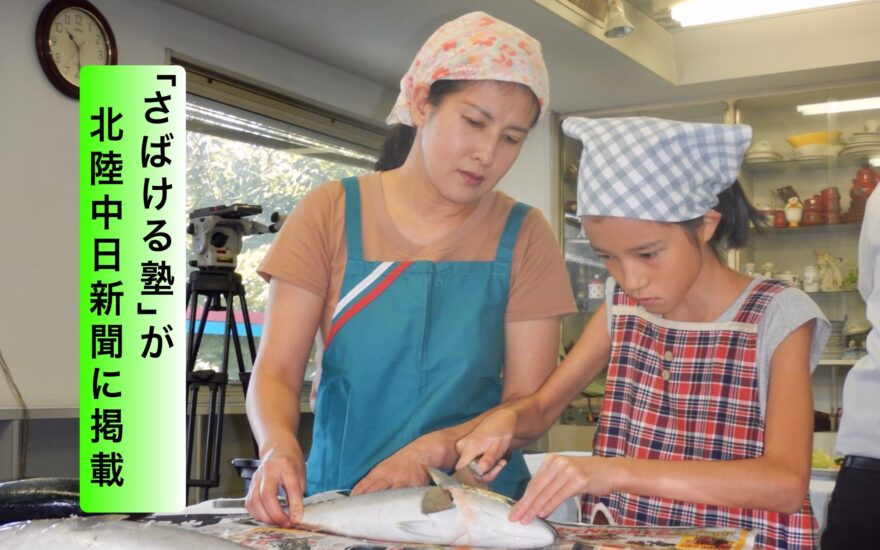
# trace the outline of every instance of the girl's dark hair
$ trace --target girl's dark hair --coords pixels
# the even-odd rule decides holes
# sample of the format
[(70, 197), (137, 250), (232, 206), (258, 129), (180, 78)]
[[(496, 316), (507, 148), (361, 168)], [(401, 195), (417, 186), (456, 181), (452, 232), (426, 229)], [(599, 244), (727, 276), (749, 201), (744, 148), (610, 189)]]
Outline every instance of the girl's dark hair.
[[(768, 225), (765, 215), (755, 208), (746, 197), (738, 180), (729, 187), (717, 195), (720, 202), (713, 208), (721, 214), (721, 219), (709, 243), (719, 258), (723, 258), (724, 248), (737, 249), (743, 248), (747, 244), (752, 225), (759, 231)], [(702, 217), (680, 223), (693, 234), (702, 223)]]
[[(414, 127), (403, 124), (397, 124), (392, 127), (381, 149), (379, 157), (374, 166), (375, 171), (385, 171), (400, 167), (406, 159), (412, 146), (416, 132)], [(428, 98), (429, 103), (435, 107), (439, 106), (445, 97), (458, 92), (474, 82), (466, 80), (437, 80), (430, 86)], [(521, 87), (529, 91), (535, 100), (535, 104), (539, 106), (537, 99), (531, 89), (518, 83), (509, 83), (513, 86)], [(540, 111), (539, 107), (532, 124), (536, 123)]]

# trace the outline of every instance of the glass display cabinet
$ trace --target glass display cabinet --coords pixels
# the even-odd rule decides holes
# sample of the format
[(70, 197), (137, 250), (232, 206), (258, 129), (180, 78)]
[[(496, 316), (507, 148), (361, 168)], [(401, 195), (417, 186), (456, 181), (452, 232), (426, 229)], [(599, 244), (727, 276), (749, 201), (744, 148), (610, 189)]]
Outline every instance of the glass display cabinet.
[[(769, 226), (755, 233), (747, 248), (727, 254), (728, 263), (737, 270), (785, 279), (808, 292), (832, 322), (833, 332), (813, 377), (817, 431), (835, 431), (842, 394), (842, 382), (849, 369), (864, 352), (864, 336), (868, 330), (864, 304), (857, 291), (857, 246), (865, 200), (880, 179), (880, 81), (694, 104), (570, 114), (559, 117), (561, 178), (559, 207), (562, 213), (561, 243), (579, 310), (563, 322), (562, 350), (569, 349), (601, 302), (606, 271), (592, 250), (576, 215), (576, 184), (581, 144), (561, 133), (561, 122), (569, 116), (605, 117), (614, 116), (647, 116), (694, 122), (750, 124), (753, 129), (753, 142), (745, 157), (739, 179), (748, 197), (765, 215)], [(589, 414), (577, 413), (578, 399), (560, 422), (581, 422), (595, 418), (601, 405), (601, 380), (584, 391), (592, 399)], [(833, 439), (817, 437), (815, 446), (833, 452)]]
[[(744, 271), (754, 271), (789, 280), (807, 292), (817, 303), (832, 323), (832, 332), (814, 376), (814, 407), (817, 412), (817, 428), (835, 431), (840, 412), (843, 378), (856, 360), (864, 354), (864, 337), (868, 328), (864, 304), (857, 290), (857, 248), (865, 201), (880, 179), (880, 174), (871, 163), (880, 164), (880, 82), (842, 87), (812, 90), (737, 100), (733, 106), (734, 121), (751, 125), (754, 131), (752, 146), (745, 156), (741, 179), (754, 204), (766, 214), (769, 227), (755, 236), (748, 248), (742, 251), (737, 267)], [(820, 437), (816, 441), (830, 453), (834, 445)]]

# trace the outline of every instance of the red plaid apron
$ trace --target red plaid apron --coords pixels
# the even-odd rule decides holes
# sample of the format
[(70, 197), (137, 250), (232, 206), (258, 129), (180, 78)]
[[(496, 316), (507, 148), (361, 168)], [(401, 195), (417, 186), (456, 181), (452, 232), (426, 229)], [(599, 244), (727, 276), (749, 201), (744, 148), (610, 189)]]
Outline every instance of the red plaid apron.
[[(757, 325), (772, 297), (786, 287), (779, 281), (762, 281), (756, 285), (731, 322), (721, 323), (682, 324), (663, 320), (646, 313), (617, 286), (615, 290), (611, 332), (613, 341), (604, 402), (594, 443), (594, 454), (600, 456), (671, 460), (731, 460), (757, 457), (763, 453), (764, 425), (760, 410), (756, 358)], [(606, 497), (584, 496), (583, 512), (589, 518), (595, 502), (604, 502), (618, 523), (626, 525), (695, 526), (729, 526), (757, 530), (756, 547), (796, 549), (817, 547), (817, 526), (807, 494), (800, 511), (792, 515), (762, 510), (708, 505), (623, 493), (614, 493)]]

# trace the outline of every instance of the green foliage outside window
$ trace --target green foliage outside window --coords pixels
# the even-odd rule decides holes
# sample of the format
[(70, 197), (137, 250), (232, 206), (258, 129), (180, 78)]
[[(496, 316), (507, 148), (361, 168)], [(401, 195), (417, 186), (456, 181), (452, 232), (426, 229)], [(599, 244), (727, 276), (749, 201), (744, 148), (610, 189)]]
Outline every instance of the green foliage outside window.
[[(288, 215), (308, 191), (324, 182), (368, 172), (367, 164), (363, 160), (346, 163), (341, 155), (329, 155), (312, 147), (272, 140), (241, 140), (252, 136), (239, 132), (229, 138), (209, 128), (207, 132), (187, 130), (187, 214), (197, 208), (224, 204), (243, 203), (263, 206), (263, 213), (250, 218), (268, 225), (273, 211)], [(272, 234), (244, 236), (242, 251), (238, 257), (236, 270), (242, 277), (246, 290), (247, 307), (250, 312), (265, 311), (268, 295), (268, 286), (255, 271), (268, 250), (274, 238)], [(219, 368), (222, 363), (222, 336), (206, 334), (199, 351), (196, 368)], [(250, 359), (244, 334), (240, 335), (245, 362), (250, 370)], [(236, 377), (234, 352), (230, 351), (230, 374)], [(188, 236), (188, 260), (192, 260), (191, 241)], [(202, 129), (205, 125), (196, 123), (189, 126)], [(237, 300), (234, 307), (238, 310)]]

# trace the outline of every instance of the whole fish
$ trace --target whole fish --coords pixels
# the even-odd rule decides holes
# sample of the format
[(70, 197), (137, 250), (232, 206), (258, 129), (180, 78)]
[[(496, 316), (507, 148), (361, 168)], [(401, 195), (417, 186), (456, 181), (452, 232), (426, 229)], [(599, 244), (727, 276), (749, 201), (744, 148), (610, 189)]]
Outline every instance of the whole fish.
[(86, 518), (74, 517), (63, 519), (23, 521), (0, 526), (0, 549), (57, 550), (81, 550), (94, 548), (120, 550), (242, 550), (241, 545), (217, 537), (170, 525), (125, 521), (116, 516), (94, 516)]
[(73, 515), (84, 515), (79, 505), (79, 480), (70, 478), (33, 478), (0, 483), (0, 523), (5, 523), (30, 519), (61, 518)]
[(527, 524), (509, 521), (508, 517), (513, 501), (502, 495), (483, 489), (462, 485), (438, 470), (429, 467), (429, 472), (437, 486), (394, 489), (306, 504), (299, 527), (350, 537), (406, 543), (422, 543), (455, 546), (472, 546), (502, 548), (535, 548), (553, 544), (556, 535), (555, 530), (543, 520), (536, 519)]

